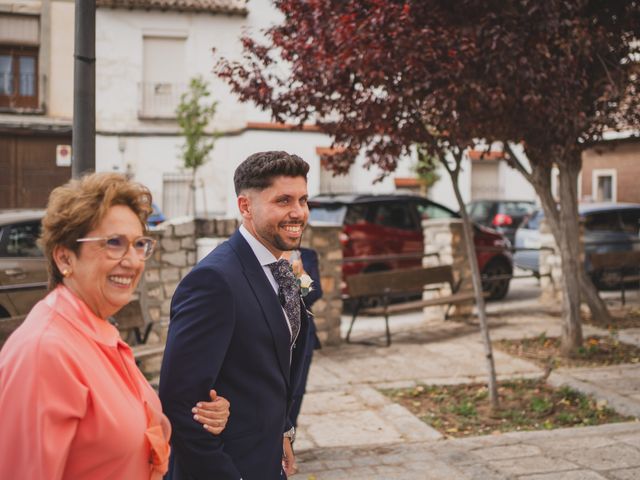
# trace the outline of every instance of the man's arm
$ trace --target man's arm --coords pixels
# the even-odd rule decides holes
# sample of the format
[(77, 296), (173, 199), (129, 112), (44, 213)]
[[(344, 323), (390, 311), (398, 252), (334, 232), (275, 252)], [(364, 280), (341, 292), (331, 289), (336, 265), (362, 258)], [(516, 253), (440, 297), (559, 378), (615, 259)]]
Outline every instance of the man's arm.
[(171, 319), (162, 366), (159, 391), (164, 411), (172, 423), (173, 432), (171, 440), (175, 458), (181, 469), (187, 472), (194, 479), (211, 479), (238, 480), (241, 476), (231, 459), (222, 449), (223, 443), (220, 437), (212, 435), (193, 419), (192, 408), (197, 402), (208, 397), (219, 373), (232, 335), (235, 321), (232, 291), (221, 274), (214, 270), (201, 268), (193, 271), (183, 279), (172, 300)]

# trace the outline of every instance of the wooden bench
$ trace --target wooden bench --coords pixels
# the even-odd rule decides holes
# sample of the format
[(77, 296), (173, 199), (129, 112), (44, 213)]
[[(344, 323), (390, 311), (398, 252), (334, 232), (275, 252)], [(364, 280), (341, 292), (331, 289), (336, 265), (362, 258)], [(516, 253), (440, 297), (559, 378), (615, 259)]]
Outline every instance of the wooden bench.
[(610, 275), (619, 282), (622, 304), (625, 305), (625, 287), (627, 283), (640, 281), (640, 251), (621, 251), (619, 252), (595, 253), (589, 254), (589, 260), (594, 274), (599, 275), (605, 274)]
[[(447, 305), (444, 319), (448, 318), (450, 309), (453, 305), (471, 301), (475, 298), (473, 292), (458, 292), (460, 282), (455, 283), (452, 269), (450, 265), (432, 267), (420, 267), (408, 269), (358, 274), (347, 277), (346, 281), (350, 297), (355, 300), (353, 315), (345, 340), (349, 343), (352, 329), (358, 315), (377, 316), (384, 316), (386, 332), (386, 346), (391, 345), (391, 336), (389, 326), (389, 316), (396, 314), (412, 311), (431, 306)], [(437, 284), (449, 284), (452, 294), (435, 298), (394, 302), (410, 296), (421, 295), (425, 291), (425, 287)], [(376, 300), (380, 303), (374, 306), (367, 306)]]
[[(125, 340), (134, 345), (139, 344), (146, 344), (152, 329), (154, 325), (153, 321), (147, 320), (147, 315), (143, 308), (140, 300), (133, 300), (115, 314), (111, 319), (112, 323), (119, 329)], [(130, 339), (132, 333), (134, 337), (134, 341)]]

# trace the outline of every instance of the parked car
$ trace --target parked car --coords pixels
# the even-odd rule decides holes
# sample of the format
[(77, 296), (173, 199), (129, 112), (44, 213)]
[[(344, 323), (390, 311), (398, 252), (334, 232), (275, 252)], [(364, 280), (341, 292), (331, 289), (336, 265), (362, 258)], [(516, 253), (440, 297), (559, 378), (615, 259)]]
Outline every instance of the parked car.
[[(364, 262), (346, 262), (342, 266), (343, 277), (363, 272), (381, 271), (421, 265), (422, 259), (420, 254), (424, 252), (424, 240), (421, 220), (427, 218), (457, 218), (458, 214), (443, 206), (420, 196), (401, 194), (368, 195), (347, 194), (343, 195), (321, 195), (310, 198), (309, 203), (311, 224), (336, 224), (344, 226), (341, 239), (344, 259), (358, 257), (409, 254), (419, 254), (406, 259), (397, 259), (382, 258)], [(502, 234), (476, 225), (475, 230), (475, 243), (479, 266), (483, 275), (487, 276), (502, 275), (510, 275), (513, 269), (509, 243)], [(496, 281), (485, 282), (484, 286), (491, 299), (501, 299), (508, 293), (510, 278), (504, 278)]]
[(147, 225), (150, 227), (154, 227), (165, 221), (166, 221), (166, 217), (155, 203), (152, 203), (152, 211), (151, 215), (147, 218)]
[[(600, 288), (608, 288), (614, 286), (611, 280), (592, 272), (588, 257), (588, 253), (602, 253), (620, 251), (640, 250), (640, 204), (622, 203), (595, 203), (579, 205), (579, 217), (584, 226), (585, 269), (590, 273), (595, 284)], [(539, 269), (540, 223), (544, 217), (544, 211), (536, 210), (529, 218), (524, 221), (516, 233), (514, 245), (516, 250), (514, 256), (514, 262), (517, 266), (531, 271), (535, 274), (539, 274)], [(518, 250), (522, 248), (536, 250)]]
[(535, 204), (533, 201), (519, 200), (476, 200), (467, 204), (467, 209), (472, 220), (476, 223), (496, 230), (504, 234), (513, 245), (516, 230), (523, 220), (531, 214), (535, 208)]
[(0, 212), (0, 318), (22, 315), (26, 315), (35, 303), (45, 296), (47, 289), (47, 276), (46, 263), (42, 252), (36, 243), (40, 234), (41, 220), (44, 214), (44, 210), (8, 210)]

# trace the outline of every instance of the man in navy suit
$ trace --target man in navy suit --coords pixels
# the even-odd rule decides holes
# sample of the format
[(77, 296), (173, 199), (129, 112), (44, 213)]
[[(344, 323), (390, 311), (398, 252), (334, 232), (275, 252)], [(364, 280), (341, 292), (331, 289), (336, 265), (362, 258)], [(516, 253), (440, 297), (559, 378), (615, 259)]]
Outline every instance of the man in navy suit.
[[(306, 175), (310, 166), (299, 157), (282, 152), (261, 152), (250, 156), (235, 170), (234, 181), (242, 223), (238, 231), (206, 257), (181, 281), (173, 297), (167, 342), (162, 365), (159, 391), (164, 411), (172, 423), (172, 454), (168, 478), (175, 480), (280, 480), (292, 473), (295, 463), (290, 445), (293, 432), (288, 418), (293, 388), (298, 382), (308, 333), (308, 320), (302, 303), (298, 319), (281, 302), (279, 286), (270, 266), (286, 251), (297, 249), (308, 218)], [(199, 399), (206, 398), (211, 389), (229, 400), (231, 412), (226, 427), (219, 436), (212, 435), (195, 422), (188, 412)]]

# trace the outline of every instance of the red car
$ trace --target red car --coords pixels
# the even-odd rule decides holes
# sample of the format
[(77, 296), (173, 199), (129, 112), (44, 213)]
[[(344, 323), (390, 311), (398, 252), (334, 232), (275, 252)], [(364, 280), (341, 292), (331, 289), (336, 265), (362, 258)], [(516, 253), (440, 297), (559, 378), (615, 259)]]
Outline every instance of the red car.
[[(343, 245), (343, 258), (365, 257), (407, 254), (408, 259), (370, 259), (360, 262), (347, 262), (343, 264), (343, 277), (363, 272), (379, 271), (418, 266), (422, 263), (421, 255), (424, 251), (424, 242), (421, 220), (425, 218), (459, 218), (458, 214), (439, 204), (417, 195), (399, 194), (364, 195), (352, 194), (328, 195), (322, 194), (309, 199), (310, 223), (343, 225), (343, 232), (341, 240)], [(509, 290), (510, 277), (492, 281), (486, 281), (487, 277), (512, 274), (513, 267), (509, 241), (501, 234), (490, 229), (475, 225), (475, 243), (479, 266), (484, 279), (483, 284), (485, 291), (489, 292), (489, 299), (503, 299)]]

